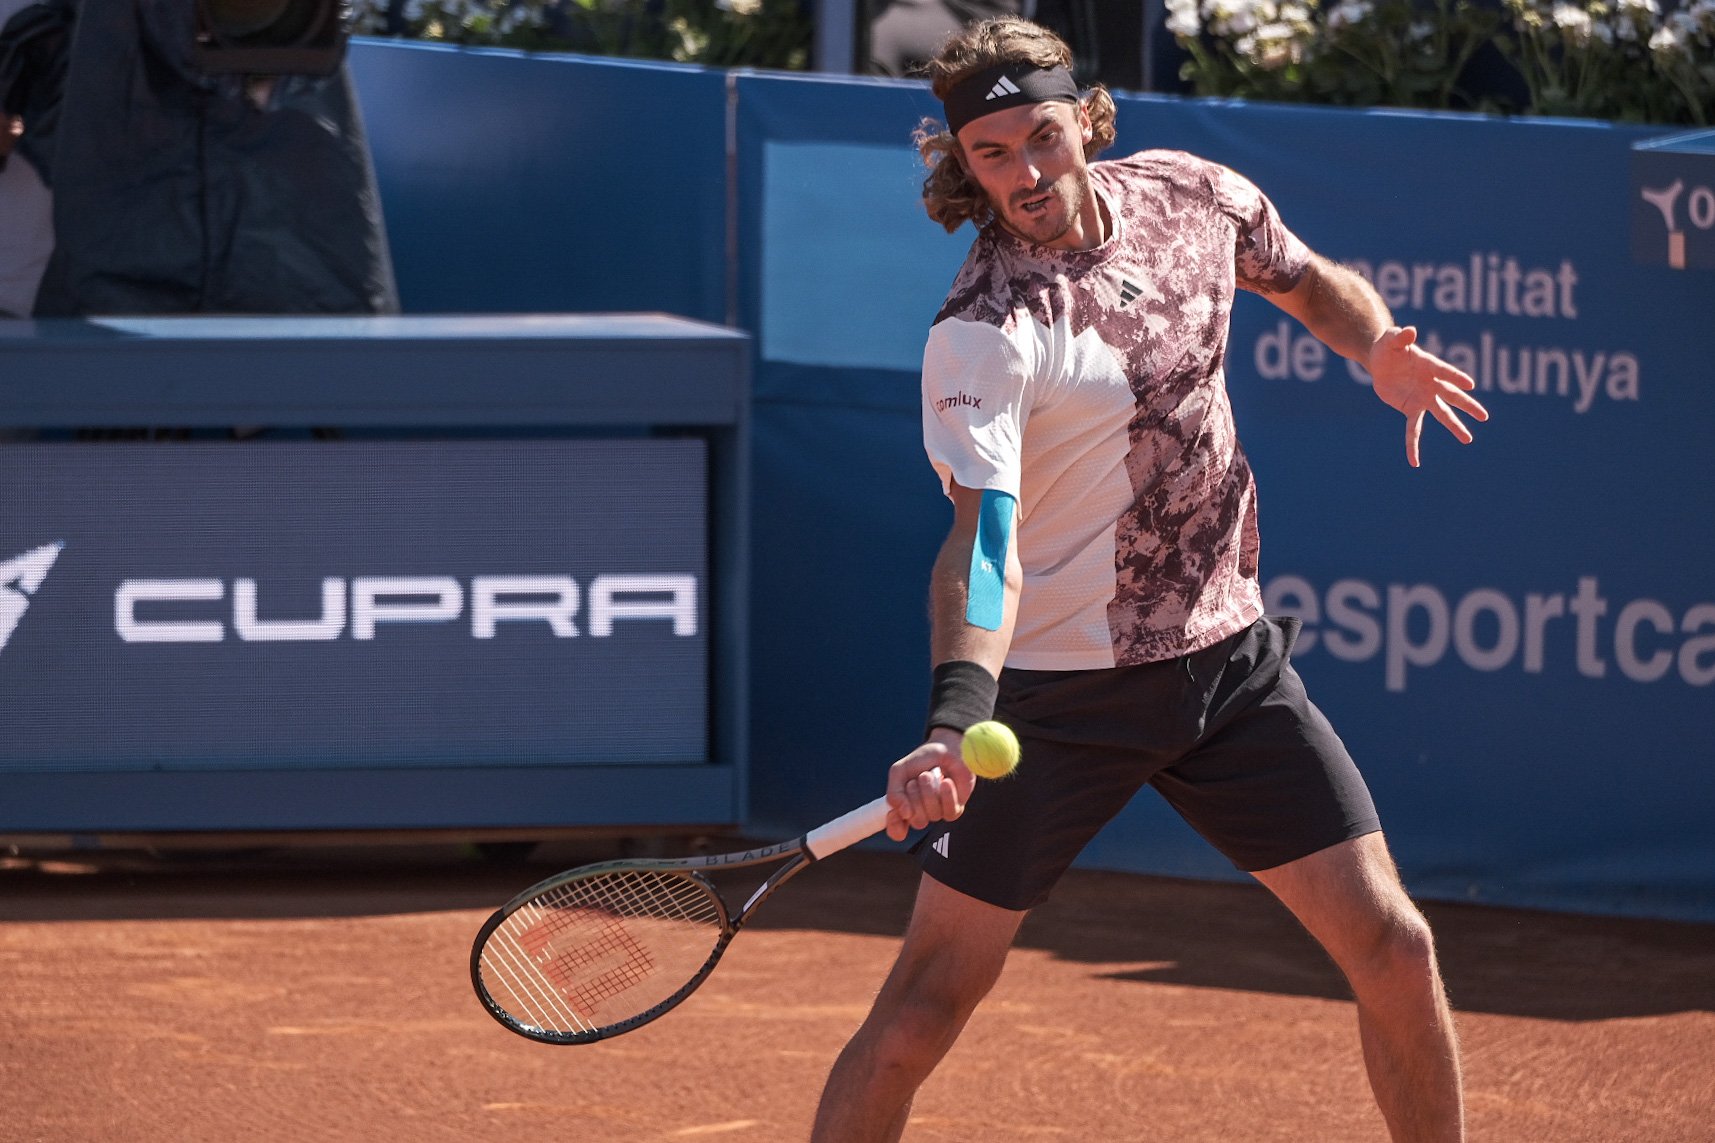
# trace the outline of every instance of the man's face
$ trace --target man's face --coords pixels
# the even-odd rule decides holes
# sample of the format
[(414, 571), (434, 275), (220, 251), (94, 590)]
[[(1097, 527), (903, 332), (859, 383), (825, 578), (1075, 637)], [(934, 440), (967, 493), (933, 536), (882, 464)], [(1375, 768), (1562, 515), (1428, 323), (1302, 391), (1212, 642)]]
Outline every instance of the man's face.
[(1100, 240), (1083, 147), (1091, 137), (1091, 123), (1081, 106), (1063, 102), (1044, 102), (998, 111), (969, 122), (957, 134), (967, 169), (985, 192), (998, 218), (1007, 229), (1031, 243), (1067, 249), (1089, 248)]

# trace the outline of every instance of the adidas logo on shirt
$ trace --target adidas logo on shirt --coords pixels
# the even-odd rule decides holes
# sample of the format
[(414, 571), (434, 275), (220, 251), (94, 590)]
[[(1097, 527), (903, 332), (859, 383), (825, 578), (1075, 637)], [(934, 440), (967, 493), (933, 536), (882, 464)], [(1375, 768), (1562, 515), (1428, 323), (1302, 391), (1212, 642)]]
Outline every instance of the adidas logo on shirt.
[(1127, 308), (1142, 292), (1142, 287), (1127, 279), (1121, 278), (1120, 303), (1121, 308)]
[(949, 854), (949, 834), (943, 834), (932, 844), (931, 848), (944, 859), (948, 858)]
[(995, 84), (985, 97), (985, 101), (1000, 98), (1020, 93), (1020, 89), (1007, 76), (1002, 76)]

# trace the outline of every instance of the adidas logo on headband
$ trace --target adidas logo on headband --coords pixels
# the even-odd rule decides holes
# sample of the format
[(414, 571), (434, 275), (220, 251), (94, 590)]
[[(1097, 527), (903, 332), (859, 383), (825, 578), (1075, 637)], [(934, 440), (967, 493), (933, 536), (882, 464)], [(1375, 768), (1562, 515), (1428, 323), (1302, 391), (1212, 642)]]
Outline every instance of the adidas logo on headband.
[(949, 130), (955, 134), (974, 119), (1014, 107), (1046, 102), (1079, 103), (1078, 88), (1069, 70), (1064, 67), (1039, 68), (1025, 62), (1013, 62), (989, 67), (967, 76), (947, 93), (944, 103)]

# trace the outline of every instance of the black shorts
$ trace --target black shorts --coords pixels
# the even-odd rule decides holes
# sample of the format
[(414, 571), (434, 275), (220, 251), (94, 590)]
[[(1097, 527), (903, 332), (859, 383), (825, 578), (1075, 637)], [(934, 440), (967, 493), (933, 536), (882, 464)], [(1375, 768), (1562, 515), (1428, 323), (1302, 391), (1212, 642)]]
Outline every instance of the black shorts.
[(1266, 618), (1209, 648), (1167, 661), (1097, 671), (1002, 671), (996, 717), (1018, 733), (1024, 761), (1010, 778), (980, 783), (958, 821), (934, 824), (912, 849), (927, 874), (962, 893), (1002, 907), (1024, 911), (1041, 903), (1087, 843), (1146, 783), (1156, 789), (1191, 826), (1244, 872), (1269, 869), (1381, 828), (1369, 792), (1341, 740), (1309, 699), (1288, 659), (1298, 620)]

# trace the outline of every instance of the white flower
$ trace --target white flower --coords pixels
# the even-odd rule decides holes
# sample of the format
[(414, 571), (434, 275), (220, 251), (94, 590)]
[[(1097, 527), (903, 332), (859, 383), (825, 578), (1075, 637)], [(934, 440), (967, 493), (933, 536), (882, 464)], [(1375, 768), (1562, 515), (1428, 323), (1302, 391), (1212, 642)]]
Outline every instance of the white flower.
[(1670, 58), (1676, 56), (1689, 54), (1684, 37), (1671, 25), (1664, 25), (1651, 36), (1648, 45), (1651, 52), (1656, 55)]
[(1255, 12), (1250, 10), (1242, 10), (1231, 15), (1226, 22), (1226, 33), (1242, 35), (1256, 30), (1259, 26), (1259, 21)]
[(1373, 6), (1366, 0), (1345, 0), (1330, 11), (1327, 18), (1327, 26), (1332, 30), (1362, 23), (1373, 14)]
[(1559, 27), (1566, 42), (1575, 46), (1585, 46), (1592, 37), (1593, 20), (1589, 13), (1583, 9), (1568, 3), (1556, 4), (1553, 10), (1553, 22)]
[(1276, 70), (1292, 63), (1302, 62), (1303, 54), (1303, 45), (1295, 29), (1288, 24), (1277, 22), (1264, 25), (1258, 28), (1253, 39), (1255, 49), (1248, 54), (1254, 63), (1266, 70)]
[(1168, 32), (1178, 38), (1191, 39), (1198, 37), (1201, 32), (1201, 25), (1198, 15), (1194, 12), (1179, 11), (1171, 13), (1165, 21), (1165, 27)]
[(1198, 0), (1167, 0), (1166, 7), (1169, 14), (1165, 26), (1170, 33), (1180, 38), (1195, 38), (1200, 34), (1202, 26), (1198, 8)]
[(715, 0), (715, 7), (740, 16), (753, 16), (760, 12), (762, 5), (762, 0)]
[(1217, 36), (1228, 37), (1243, 36), (1253, 31), (1263, 24), (1275, 20), (1277, 16), (1277, 9), (1273, 0), (1206, 0), (1203, 7), (1203, 14), (1209, 30)]

